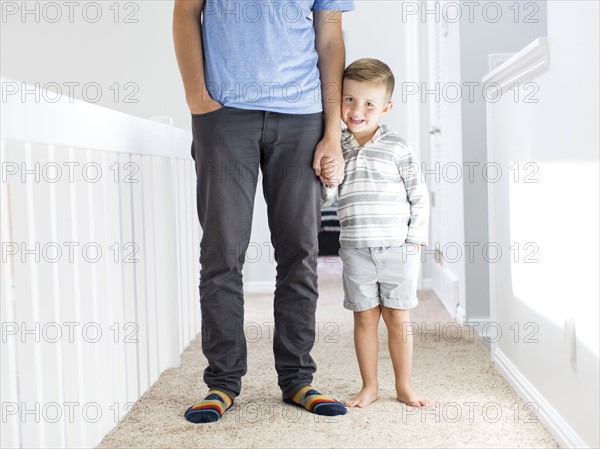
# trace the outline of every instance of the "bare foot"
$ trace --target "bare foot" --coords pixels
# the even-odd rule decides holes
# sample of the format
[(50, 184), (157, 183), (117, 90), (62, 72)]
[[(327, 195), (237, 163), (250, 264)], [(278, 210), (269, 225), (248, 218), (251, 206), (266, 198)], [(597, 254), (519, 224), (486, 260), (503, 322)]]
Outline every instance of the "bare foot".
[(401, 402), (413, 407), (423, 407), (428, 404), (429, 401), (413, 391), (411, 387), (406, 387), (401, 389), (397, 389), (397, 399)]
[(355, 395), (351, 399), (344, 401), (344, 404), (349, 407), (355, 407), (362, 408), (366, 407), (378, 399), (378, 387), (363, 387), (360, 392)]

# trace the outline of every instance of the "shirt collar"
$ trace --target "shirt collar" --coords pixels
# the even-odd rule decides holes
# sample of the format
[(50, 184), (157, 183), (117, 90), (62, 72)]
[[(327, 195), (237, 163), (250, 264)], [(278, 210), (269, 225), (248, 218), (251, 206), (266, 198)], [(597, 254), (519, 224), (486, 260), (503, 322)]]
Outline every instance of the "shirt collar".
[[(367, 146), (375, 143), (381, 138), (389, 133), (389, 129), (387, 125), (381, 124), (378, 128), (376, 132), (373, 136), (364, 146)], [(360, 147), (357, 141), (351, 133), (350, 133), (347, 128), (343, 130), (342, 139), (342, 143), (348, 145), (352, 147)]]

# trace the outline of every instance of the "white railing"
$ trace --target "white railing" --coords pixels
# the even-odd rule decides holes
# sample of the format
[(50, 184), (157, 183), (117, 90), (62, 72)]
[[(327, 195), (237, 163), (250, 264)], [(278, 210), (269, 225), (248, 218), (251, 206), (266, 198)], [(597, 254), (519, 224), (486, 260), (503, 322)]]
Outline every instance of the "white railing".
[[(200, 323), (198, 302), (199, 228), (196, 216), (194, 163), (190, 156), (191, 133), (183, 130), (67, 98), (53, 102), (54, 95), (7, 95), (3, 98), (1, 154), (2, 284), (1, 289), (2, 351), (1, 355), (2, 447), (91, 447), (97, 444), (165, 369), (177, 366), (182, 349), (197, 335)], [(20, 84), (2, 78), (3, 94)]]

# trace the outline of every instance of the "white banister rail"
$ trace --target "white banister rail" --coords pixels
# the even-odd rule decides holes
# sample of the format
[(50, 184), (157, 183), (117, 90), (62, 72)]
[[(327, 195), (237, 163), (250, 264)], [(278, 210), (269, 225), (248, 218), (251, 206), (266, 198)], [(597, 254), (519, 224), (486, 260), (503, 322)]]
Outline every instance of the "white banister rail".
[(190, 156), (190, 132), (65, 97), (55, 100), (55, 93), (27, 88), (28, 95), (13, 94), (15, 85), (22, 94), (22, 84), (2, 78), (1, 162), (2, 168), (1, 200), (2, 264), (1, 308), (2, 324), (1, 383), (2, 409), (1, 447), (91, 447), (96, 445), (165, 369), (179, 365), (180, 352), (194, 338), (200, 327), (197, 284), (200, 231), (196, 220), (194, 163)]

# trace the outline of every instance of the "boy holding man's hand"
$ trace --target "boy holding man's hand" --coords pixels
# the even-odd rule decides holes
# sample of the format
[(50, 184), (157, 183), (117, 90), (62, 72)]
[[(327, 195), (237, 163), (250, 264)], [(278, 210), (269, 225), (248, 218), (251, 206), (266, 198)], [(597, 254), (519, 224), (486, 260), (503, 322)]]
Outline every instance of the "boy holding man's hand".
[[(406, 332), (410, 309), (417, 305), (416, 289), (420, 264), (419, 248), (427, 243), (429, 206), (427, 189), (419, 173), (411, 146), (398, 134), (385, 125), (379, 125), (379, 119), (392, 108), (391, 97), (394, 86), (394, 76), (387, 65), (375, 59), (359, 59), (346, 68), (343, 79), (342, 118), (347, 127), (342, 134), (342, 147), (346, 169), (338, 166), (332, 158), (321, 158), (321, 177), (326, 179), (328, 186), (323, 185), (321, 194), (322, 206), (329, 206), (339, 199), (338, 213), (341, 225), (340, 254), (343, 263), (344, 307), (354, 312), (354, 340), (363, 386), (360, 392), (346, 402), (347, 406), (366, 407), (378, 398), (377, 362), (378, 356), (378, 325), (382, 315), (388, 330), (388, 343), (394, 370), (397, 399), (411, 406), (425, 406), (426, 400), (411, 389), (410, 382), (412, 363), (412, 335)], [(343, 168), (346, 177), (338, 175)]]

